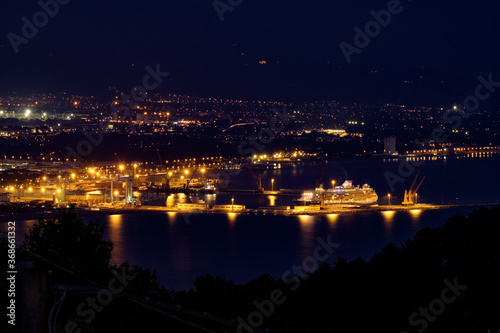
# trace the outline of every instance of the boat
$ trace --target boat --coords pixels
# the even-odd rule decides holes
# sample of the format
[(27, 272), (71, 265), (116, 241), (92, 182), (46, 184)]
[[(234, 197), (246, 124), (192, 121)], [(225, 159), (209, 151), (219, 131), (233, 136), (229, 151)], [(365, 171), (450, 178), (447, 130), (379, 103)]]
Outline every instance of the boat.
[(201, 193), (206, 194), (212, 194), (216, 192), (216, 189), (215, 184), (209, 181), (205, 183), (203, 187), (200, 191)]
[(296, 205), (321, 205), (322, 199), (325, 206), (338, 205), (374, 205), (377, 203), (378, 197), (374, 189), (367, 184), (360, 186), (353, 186), (352, 180), (347, 180), (340, 186), (336, 186), (332, 189), (325, 190), (322, 184), (314, 190), (303, 191), (301, 198), (293, 200)]

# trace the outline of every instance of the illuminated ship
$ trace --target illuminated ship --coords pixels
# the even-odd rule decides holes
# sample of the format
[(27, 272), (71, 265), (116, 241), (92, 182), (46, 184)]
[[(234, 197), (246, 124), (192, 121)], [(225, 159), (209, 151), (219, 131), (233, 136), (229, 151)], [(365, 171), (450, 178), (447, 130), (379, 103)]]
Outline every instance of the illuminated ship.
[(206, 182), (204, 186), (200, 191), (201, 193), (206, 194), (212, 194), (216, 192), (216, 188), (215, 185), (211, 182)]
[(365, 183), (362, 187), (358, 186), (354, 187), (351, 180), (346, 180), (341, 186), (337, 186), (333, 189), (325, 190), (322, 185), (314, 190), (304, 191), (300, 199), (295, 199), (294, 203), (298, 205), (320, 205), (323, 199), (325, 206), (332, 205), (373, 205), (377, 203), (378, 197), (374, 189)]

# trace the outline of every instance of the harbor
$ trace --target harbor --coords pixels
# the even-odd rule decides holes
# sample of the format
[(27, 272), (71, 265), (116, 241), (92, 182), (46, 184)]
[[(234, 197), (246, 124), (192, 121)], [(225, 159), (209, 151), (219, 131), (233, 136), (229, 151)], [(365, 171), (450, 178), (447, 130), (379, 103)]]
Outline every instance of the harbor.
[(480, 203), (448, 204), (443, 205), (425, 204), (416, 204), (412, 206), (402, 205), (385, 205), (349, 207), (332, 207), (322, 208), (318, 206), (298, 206), (293, 208), (280, 206), (274, 207), (260, 207), (256, 209), (246, 209), (241, 205), (234, 205), (234, 208), (229, 205), (221, 205), (213, 208), (202, 206), (195, 206), (179, 208), (158, 206), (126, 207), (117, 208), (107, 207), (100, 207), (97, 209), (81, 208), (77, 209), (85, 215), (119, 214), (141, 212), (161, 212), (185, 214), (219, 214), (223, 213), (246, 214), (263, 214), (286, 215), (318, 215), (339, 214), (362, 213), (377, 213), (379, 212), (386, 213), (402, 211), (408, 211), (416, 214), (426, 210), (450, 209), (457, 208), (489, 206), (500, 205), (500, 202), (482, 202)]

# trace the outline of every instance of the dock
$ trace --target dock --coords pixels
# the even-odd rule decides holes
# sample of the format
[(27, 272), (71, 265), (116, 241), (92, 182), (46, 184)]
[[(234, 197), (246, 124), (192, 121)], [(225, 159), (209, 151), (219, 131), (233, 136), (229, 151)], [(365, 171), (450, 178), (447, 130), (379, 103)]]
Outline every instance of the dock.
[[(451, 204), (437, 205), (431, 204), (397, 205), (385, 205), (354, 207), (330, 207), (322, 208), (318, 206), (297, 206), (293, 208), (286, 206), (280, 206), (260, 207), (257, 209), (247, 209), (240, 205), (217, 205), (213, 207), (207, 207), (196, 206), (191, 209), (184, 205), (182, 209), (176, 207), (154, 206), (128, 207), (113, 208), (107, 207), (103, 207), (98, 210), (87, 208), (78, 208), (78, 210), (84, 212), (84, 215), (105, 214), (111, 213), (116, 214), (131, 212), (139, 213), (142, 212), (164, 212), (184, 214), (210, 214), (219, 213), (223, 214), (227, 213), (277, 215), (319, 215), (338, 214), (361, 213), (384, 212), (409, 211), (419, 211), (456, 208), (488, 206), (500, 205), (500, 202), (483, 202), (479, 203)], [(309, 207), (305, 209), (301, 207)]]

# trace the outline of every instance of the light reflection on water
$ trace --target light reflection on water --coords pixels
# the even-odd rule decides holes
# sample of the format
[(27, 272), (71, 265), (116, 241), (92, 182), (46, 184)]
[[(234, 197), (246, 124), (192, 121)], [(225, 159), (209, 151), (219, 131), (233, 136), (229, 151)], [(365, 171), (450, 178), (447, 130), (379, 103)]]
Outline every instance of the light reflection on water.
[(298, 215), (298, 218), (300, 226), (301, 233), (300, 237), (301, 241), (301, 246), (303, 253), (313, 253), (311, 252), (314, 248), (315, 243), (314, 234), (314, 228), (315, 224), (316, 216), (308, 215)]
[(119, 214), (109, 215), (109, 221), (108, 225), (109, 229), (109, 238), (113, 243), (113, 257), (115, 257), (121, 261), (125, 261), (127, 257), (125, 249), (125, 238), (123, 234), (122, 226), (123, 220), (123, 215)]
[(169, 225), (172, 226), (175, 224), (176, 220), (177, 213), (175, 212), (167, 212), (168, 220)]
[(337, 223), (338, 217), (339, 214), (327, 214), (327, 218), (329, 222), (330, 226), (335, 227), (336, 223)]
[(170, 275), (173, 275), (173, 279), (181, 279), (190, 272), (192, 263), (191, 251), (193, 247), (191, 243), (192, 240), (186, 235), (178, 232), (177, 227), (179, 223), (176, 224), (176, 220), (182, 221), (178, 215), (172, 215), (169, 213), (168, 217), (169, 221), (168, 222), (169, 226), (167, 232), (164, 236), (162, 250), (161, 249), (157, 259), (164, 264), (170, 261), (172, 262)]
[[(314, 254), (318, 237), (324, 240), (330, 235), (333, 242), (342, 244), (327, 261), (332, 264), (339, 255), (351, 261), (359, 257), (369, 260), (372, 255), (381, 250), (389, 241), (400, 245), (422, 228), (442, 225), (448, 217), (458, 212), (466, 213), (474, 209), (466, 209), (395, 211), (375, 213), (358, 213), (286, 216), (242, 214), (237, 213), (215, 214), (190, 214), (188, 225), (183, 214), (171, 212), (167, 213), (131, 214), (92, 216), (84, 219), (89, 220), (96, 219), (105, 225), (105, 237), (114, 243), (112, 263), (118, 264), (126, 260), (133, 264), (156, 270), (160, 281), (168, 288), (184, 289), (192, 287), (195, 277), (209, 273), (243, 283), (266, 272), (278, 277), (293, 265), (301, 264), (303, 259)], [(22, 233), (35, 221), (19, 221), (16, 223), (18, 244), (22, 244)], [(0, 230), (7, 231), (7, 223), (0, 223)]]
[(236, 222), (237, 217), (237, 213), (227, 213), (228, 221), (229, 221), (229, 225), (231, 229), (234, 229)]
[(387, 229), (388, 228), (392, 227), (392, 223), (394, 219), (395, 211), (385, 211), (381, 212), (384, 221), (384, 225)]
[(418, 224), (420, 220), (420, 217), (422, 213), (422, 210), (420, 209), (414, 209), (409, 211), (412, 221), (414, 224)]

